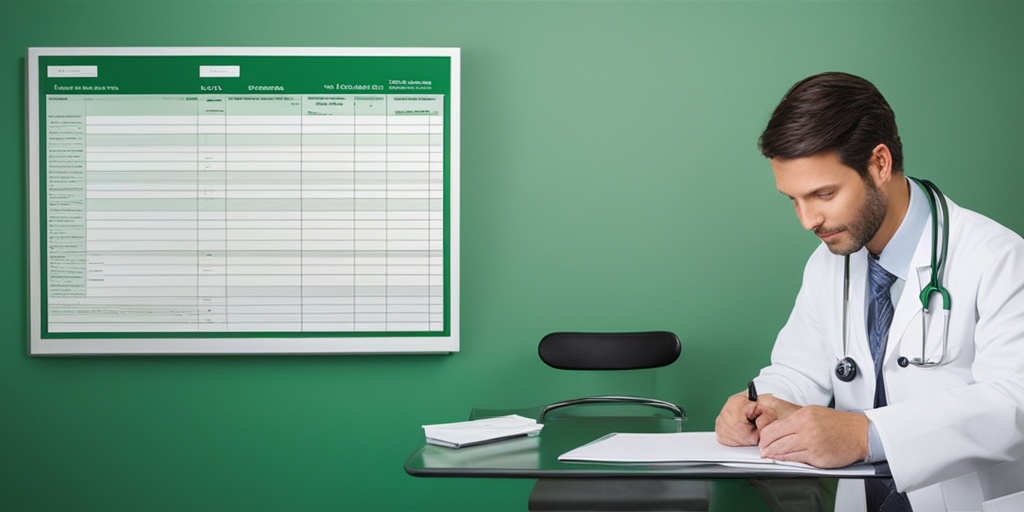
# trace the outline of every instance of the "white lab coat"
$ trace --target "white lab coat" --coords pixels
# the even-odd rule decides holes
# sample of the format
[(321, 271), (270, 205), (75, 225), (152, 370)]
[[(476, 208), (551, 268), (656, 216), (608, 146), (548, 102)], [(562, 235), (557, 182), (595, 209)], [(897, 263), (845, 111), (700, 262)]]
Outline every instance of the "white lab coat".
[[(864, 410), (878, 430), (897, 489), (907, 491), (915, 512), (982, 510), (982, 502), (1024, 489), (1024, 239), (989, 219), (949, 202), (950, 240), (942, 284), (950, 291), (952, 306), (946, 355), (940, 367), (898, 366), (899, 356), (921, 357), (922, 312), (919, 292), (930, 280), (931, 220), (919, 243), (891, 324), (883, 370), (889, 407), (872, 410), (875, 383), (873, 363), (866, 339), (866, 249), (851, 255), (848, 354), (858, 363), (858, 376), (850, 383), (839, 381), (833, 368), (844, 355), (842, 338), (843, 292), (843, 257), (832, 254), (823, 244), (812, 254), (805, 268), (803, 282), (790, 318), (778, 335), (770, 364), (756, 379), (757, 390), (800, 404), (828, 404), (834, 395), (836, 410)], [(862, 480), (842, 480), (837, 495), (837, 511), (865, 510)], [(942, 310), (936, 297), (925, 354), (934, 361), (941, 355)]]

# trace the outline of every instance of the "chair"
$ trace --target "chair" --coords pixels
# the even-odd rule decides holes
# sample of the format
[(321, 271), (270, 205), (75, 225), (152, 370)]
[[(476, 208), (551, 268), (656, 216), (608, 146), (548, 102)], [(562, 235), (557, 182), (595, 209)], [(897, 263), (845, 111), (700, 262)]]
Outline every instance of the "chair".
[[(538, 479), (531, 493), (528, 504), (531, 511), (641, 511), (663, 510), (686, 512), (704, 512), (709, 509), (710, 485), (707, 481), (641, 478), (592, 479), (580, 478)], [(542, 337), (537, 352), (544, 363), (555, 369), (581, 371), (606, 370), (635, 370), (663, 367), (674, 363), (680, 355), (680, 341), (674, 333), (663, 331), (641, 332), (555, 332)], [(670, 413), (675, 425), (675, 431), (682, 431), (681, 423), (685, 418), (685, 411), (676, 404), (658, 399), (631, 396), (610, 395), (577, 398), (553, 403), (542, 408), (538, 418), (541, 423), (558, 420), (552, 412), (574, 406), (596, 404), (634, 405)], [(649, 412), (646, 416), (657, 416)]]

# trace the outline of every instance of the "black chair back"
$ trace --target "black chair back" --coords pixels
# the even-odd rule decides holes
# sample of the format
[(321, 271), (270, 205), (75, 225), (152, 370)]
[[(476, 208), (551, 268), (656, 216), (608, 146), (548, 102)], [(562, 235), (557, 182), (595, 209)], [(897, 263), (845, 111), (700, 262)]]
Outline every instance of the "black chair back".
[(680, 354), (680, 340), (674, 333), (663, 331), (647, 331), (643, 332), (612, 333), (578, 332), (554, 332), (542, 337), (538, 347), (539, 356), (544, 363), (553, 368), (569, 370), (625, 370), (655, 368), (669, 365), (676, 361)]

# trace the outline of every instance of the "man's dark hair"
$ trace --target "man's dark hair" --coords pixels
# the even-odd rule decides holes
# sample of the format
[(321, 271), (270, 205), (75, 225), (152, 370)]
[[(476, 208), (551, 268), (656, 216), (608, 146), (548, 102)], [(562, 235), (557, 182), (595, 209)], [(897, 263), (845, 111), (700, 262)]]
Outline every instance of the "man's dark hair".
[(893, 171), (903, 172), (903, 154), (894, 113), (886, 100), (873, 84), (861, 77), (839, 72), (826, 72), (803, 79), (790, 89), (776, 108), (759, 140), (760, 151), (767, 158), (793, 159), (834, 150), (843, 164), (853, 168), (866, 178), (871, 153), (878, 144), (885, 144), (891, 152)]

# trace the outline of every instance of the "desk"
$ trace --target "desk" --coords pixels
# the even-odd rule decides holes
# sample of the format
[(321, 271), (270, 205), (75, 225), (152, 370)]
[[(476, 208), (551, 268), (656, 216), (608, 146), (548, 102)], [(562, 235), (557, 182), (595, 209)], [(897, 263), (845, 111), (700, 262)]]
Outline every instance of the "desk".
[[(787, 471), (763, 471), (714, 465), (629, 465), (562, 462), (557, 460), (561, 454), (613, 432), (675, 432), (678, 425), (677, 420), (666, 418), (636, 417), (567, 417), (547, 420), (539, 436), (515, 439), (457, 449), (424, 444), (409, 457), (404, 467), (408, 474), (420, 477), (552, 478), (667, 478), (700, 479), (820, 478), (799, 470)], [(874, 477), (887, 477), (888, 472), (880, 472)]]

